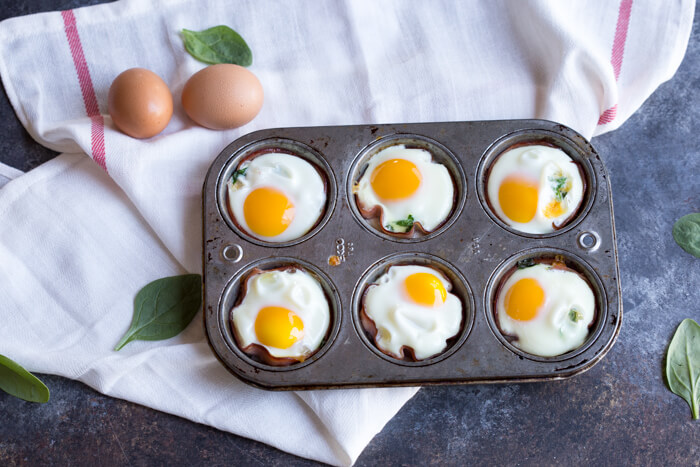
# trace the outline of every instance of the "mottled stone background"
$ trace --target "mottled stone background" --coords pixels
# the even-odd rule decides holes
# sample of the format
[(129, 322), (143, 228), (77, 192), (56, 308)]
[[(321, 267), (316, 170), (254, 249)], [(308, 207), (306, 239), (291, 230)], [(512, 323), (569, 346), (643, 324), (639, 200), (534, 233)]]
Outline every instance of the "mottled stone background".
[[(660, 87), (634, 116), (618, 130), (593, 140), (611, 174), (617, 230), (624, 306), (623, 326), (618, 341), (608, 355), (588, 372), (566, 381), (524, 384), (433, 387), (422, 389), (367, 447), (357, 465), (490, 464), (552, 465), (591, 464), (699, 465), (700, 461), (700, 421), (692, 421), (687, 404), (665, 388), (662, 369), (666, 347), (678, 323), (688, 316), (700, 322), (700, 261), (679, 249), (670, 235), (673, 222), (684, 214), (700, 211), (700, 36), (697, 18), (685, 59), (674, 78)], [(0, 392), (0, 464), (92, 464), (181, 465), (185, 464), (308, 465), (313, 464), (267, 446), (182, 419), (99, 394), (80, 383), (53, 376), (41, 376), (53, 392), (50, 403), (42, 405), (26, 403)], [(56, 155), (35, 143), (19, 124), (3, 91), (0, 100), (0, 161), (25, 171)], [(42, 0), (22, 1), (1, 0), (0, 18), (100, 3), (96, 1)]]

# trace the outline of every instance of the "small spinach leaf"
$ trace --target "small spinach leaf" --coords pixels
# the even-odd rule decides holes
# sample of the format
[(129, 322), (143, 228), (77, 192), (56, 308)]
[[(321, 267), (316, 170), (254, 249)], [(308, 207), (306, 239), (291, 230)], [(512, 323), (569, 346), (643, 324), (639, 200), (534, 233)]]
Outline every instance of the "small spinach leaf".
[(583, 319), (583, 314), (579, 311), (574, 308), (571, 308), (569, 312), (569, 318), (572, 322), (576, 323), (581, 320)]
[(669, 346), (666, 357), (666, 377), (670, 390), (686, 400), (690, 406), (694, 420), (699, 418), (700, 392), (700, 325), (692, 319), (686, 319), (681, 322), (674, 335)]
[(245, 176), (248, 167), (244, 167), (244, 168), (236, 170), (232, 175), (231, 179), (231, 183), (232, 185), (236, 183), (239, 177)]
[(6, 357), (0, 354), (0, 389), (9, 394), (16, 397), (27, 401), (34, 402), (44, 403), (48, 401), (50, 397), (50, 392), (44, 383), (17, 363)]
[(252, 52), (242, 37), (228, 26), (220, 25), (201, 31), (194, 31), (183, 29), (182, 32), (185, 48), (194, 58), (205, 63), (211, 64), (230, 63), (246, 67), (252, 65)]
[(555, 197), (556, 201), (561, 202), (566, 197), (568, 193), (568, 189), (567, 187), (568, 183), (568, 179), (566, 176), (562, 176), (556, 177), (553, 176), (548, 178), (553, 183), (552, 188), (555, 193)]
[(535, 266), (535, 262), (533, 258), (528, 258), (519, 261), (516, 263), (517, 269), (524, 269)]
[(407, 218), (402, 220), (396, 221), (395, 224), (402, 227), (411, 228), (415, 222), (414, 218), (410, 213)]
[(408, 231), (414, 226), (415, 220), (410, 213), (407, 218), (396, 221), (390, 223), (385, 225), (385, 230), (392, 232), (399, 232), (404, 233)]
[(700, 213), (693, 213), (682, 217), (675, 222), (672, 232), (675, 242), (685, 251), (699, 258), (700, 258)]
[(156, 280), (148, 284), (138, 292), (134, 300), (134, 312), (131, 325), (129, 329), (114, 349), (119, 350), (132, 340), (144, 340), (151, 341), (167, 339), (179, 334), (191, 322), (201, 305), (201, 276), (197, 274), (187, 274), (178, 276), (168, 277)]

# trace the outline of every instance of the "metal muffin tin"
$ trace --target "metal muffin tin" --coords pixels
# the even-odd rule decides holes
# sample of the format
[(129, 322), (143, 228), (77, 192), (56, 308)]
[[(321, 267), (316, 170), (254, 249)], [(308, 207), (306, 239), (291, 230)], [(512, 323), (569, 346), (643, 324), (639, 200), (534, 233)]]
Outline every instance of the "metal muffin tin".
[[(613, 209), (607, 172), (595, 149), (580, 135), (564, 125), (542, 120), (495, 121), (364, 125), (268, 129), (245, 135), (227, 146), (213, 162), (203, 188), (203, 258), (204, 316), (206, 332), (214, 353), (233, 374), (251, 385), (274, 390), (540, 381), (563, 379), (590, 369), (612, 346), (621, 328), (622, 310)], [(511, 344), (499, 331), (493, 315), (492, 304), (499, 279), (522, 258), (561, 256), (590, 283), (596, 296), (597, 318), (583, 347), (551, 359), (527, 354)], [(286, 367), (269, 366), (247, 357), (236, 345), (231, 327), (230, 313), (247, 273), (255, 267), (270, 269), (290, 264), (299, 265), (318, 278), (331, 305), (331, 329), (320, 350), (306, 361)], [(363, 289), (392, 264), (428, 264), (447, 275), (463, 305), (463, 326), (443, 354), (418, 362), (397, 361), (378, 350), (360, 326), (359, 311)], [(241, 160), (260, 149), (280, 148), (311, 161), (327, 179), (328, 200), (324, 216), (306, 236), (290, 242), (271, 244), (250, 237), (233, 223), (226, 207), (226, 183)], [(562, 229), (548, 235), (523, 234), (512, 229), (494, 215), (485, 199), (484, 176), (494, 158), (510, 145), (531, 141), (544, 141), (559, 146), (581, 165), (588, 186), (579, 215)], [(392, 237), (361, 217), (351, 189), (367, 158), (386, 146), (403, 143), (424, 147), (449, 169), (456, 187), (455, 207), (447, 221), (433, 233), (412, 239)]]

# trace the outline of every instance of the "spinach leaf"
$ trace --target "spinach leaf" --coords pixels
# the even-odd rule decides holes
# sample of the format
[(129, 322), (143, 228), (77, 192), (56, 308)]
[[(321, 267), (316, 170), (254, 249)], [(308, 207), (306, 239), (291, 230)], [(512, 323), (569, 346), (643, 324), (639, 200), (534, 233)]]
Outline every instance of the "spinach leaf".
[(139, 291), (134, 300), (134, 312), (131, 325), (129, 329), (114, 349), (119, 350), (133, 340), (142, 340), (151, 341), (167, 339), (179, 334), (191, 322), (201, 305), (201, 276), (197, 274), (187, 274), (178, 276), (168, 277), (156, 280), (148, 284)]
[(675, 242), (685, 251), (699, 258), (700, 258), (700, 213), (693, 213), (682, 217), (675, 222), (672, 232)]
[(556, 201), (561, 202), (566, 197), (568, 193), (568, 189), (567, 187), (568, 183), (568, 179), (566, 176), (562, 176), (556, 177), (553, 176), (548, 178), (553, 183), (552, 188), (555, 193), (555, 197)]
[(239, 177), (244, 176), (245, 176), (248, 167), (244, 167), (246, 168), (239, 169), (235, 171), (232, 175), (231, 179), (231, 183), (232, 185), (236, 183)]
[(569, 312), (569, 319), (573, 322), (575, 323), (583, 319), (583, 314), (579, 311), (574, 308), (571, 308)]
[(415, 221), (413, 216), (410, 213), (407, 218), (407, 219), (400, 220), (395, 222), (395, 224), (401, 227), (405, 227), (410, 229), (413, 225)]
[(0, 389), (11, 395), (27, 401), (34, 402), (44, 403), (48, 401), (50, 396), (49, 390), (44, 383), (17, 363), (6, 357), (0, 354)]
[(384, 226), (386, 230), (393, 232), (399, 232), (404, 233), (408, 231), (413, 227), (415, 220), (410, 213), (407, 218), (389, 223)]
[(535, 262), (533, 258), (528, 258), (519, 261), (516, 263), (517, 269), (524, 269), (535, 266)]
[(681, 322), (674, 335), (669, 346), (666, 357), (666, 377), (670, 390), (686, 400), (690, 406), (694, 420), (699, 418), (700, 392), (700, 325), (692, 319), (686, 319)]
[(246, 67), (252, 65), (252, 52), (242, 37), (228, 26), (220, 25), (201, 31), (194, 31), (183, 29), (182, 32), (185, 48), (194, 58), (205, 63), (211, 64), (230, 63)]

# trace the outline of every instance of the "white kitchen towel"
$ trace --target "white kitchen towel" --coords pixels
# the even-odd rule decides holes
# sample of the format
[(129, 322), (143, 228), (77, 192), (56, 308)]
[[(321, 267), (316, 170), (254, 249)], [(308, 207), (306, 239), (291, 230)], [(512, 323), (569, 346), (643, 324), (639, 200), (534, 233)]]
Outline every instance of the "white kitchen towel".
[(64, 154), (0, 189), (0, 312), (4, 321), (0, 329), (0, 352), (37, 372), (56, 374), (81, 381), (104, 393), (155, 408), (274, 445), (288, 452), (334, 464), (351, 464), (374, 435), (416, 391), (412, 388), (309, 392), (267, 392), (248, 386), (231, 375), (213, 355), (204, 334), (201, 313), (181, 335), (163, 342), (132, 342), (119, 352), (112, 350), (128, 325), (136, 291), (146, 283), (160, 277), (181, 274), (185, 272), (144, 221), (127, 197), (96, 164), (82, 154)]
[[(683, 56), (693, 20), (694, 0), (421, 2), (417, 1), (209, 1), (146, 1), (136, 0), (10, 19), (0, 23), (0, 77), (20, 121), (37, 141), (60, 152), (88, 154), (96, 163), (78, 155), (65, 155), (0, 188), (0, 311), (7, 324), (0, 329), (0, 351), (34, 370), (78, 379), (104, 392), (262, 441), (302, 456), (339, 464), (351, 464), (374, 435), (416, 389), (358, 390), (274, 394), (249, 388), (228, 376), (208, 350), (199, 316), (184, 334), (164, 342), (135, 342), (116, 354), (110, 350), (129, 326), (134, 293), (150, 279), (201, 269), (201, 187), (207, 167), (222, 148), (237, 137), (254, 130), (282, 126), (470, 120), (536, 117), (559, 121), (589, 137), (616, 128), (637, 109), (655, 88), (673, 75)], [(214, 131), (199, 127), (187, 118), (178, 102), (186, 79), (204, 66), (184, 52), (180, 29), (202, 29), (219, 24), (229, 24), (247, 40), (255, 58), (250, 70), (261, 78), (266, 100), (258, 118), (238, 130)], [(124, 69), (137, 66), (153, 70), (169, 84), (176, 102), (174, 117), (162, 135), (138, 141), (118, 132), (107, 113), (107, 94), (111, 81)]]
[(0, 163), (0, 188), (1, 188), (10, 181), (24, 173), (19, 170), (2, 163)]

